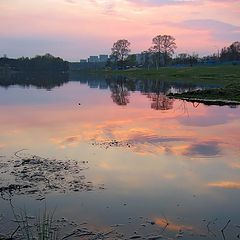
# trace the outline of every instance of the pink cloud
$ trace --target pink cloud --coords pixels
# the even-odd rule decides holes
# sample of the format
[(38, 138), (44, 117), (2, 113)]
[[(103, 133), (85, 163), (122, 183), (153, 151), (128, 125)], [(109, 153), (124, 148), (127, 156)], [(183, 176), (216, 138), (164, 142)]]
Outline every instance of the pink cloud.
[[(175, 37), (178, 47), (178, 52), (199, 52), (203, 54), (215, 51), (214, 45), (221, 47), (228, 45), (239, 38), (239, 13), (236, 11), (239, 1), (219, 1), (222, 3), (213, 0), (197, 1), (188, 1), (166, 0), (162, 1), (108, 0), (62, 0), (57, 3), (53, 1), (47, 2), (40, 2), (27, 0), (23, 0), (21, 4), (17, 1), (0, 1), (1, 14), (0, 17), (0, 52), (6, 53), (11, 56), (34, 55), (40, 52), (49, 51), (55, 54), (71, 60), (78, 60), (89, 55), (104, 53), (110, 53), (113, 42), (120, 38), (127, 38), (132, 44), (132, 52), (137, 52), (150, 48), (153, 36), (160, 34), (170, 34)], [(171, 12), (171, 18), (168, 17)]]
[(211, 187), (215, 188), (230, 189), (238, 189), (236, 190), (240, 189), (240, 182), (226, 181), (222, 181), (218, 182), (208, 183), (208, 186)]

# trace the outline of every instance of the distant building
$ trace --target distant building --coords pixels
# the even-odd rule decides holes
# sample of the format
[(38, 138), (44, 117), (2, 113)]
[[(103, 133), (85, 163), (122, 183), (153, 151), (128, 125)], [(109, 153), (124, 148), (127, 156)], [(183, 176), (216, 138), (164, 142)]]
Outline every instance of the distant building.
[(107, 62), (108, 60), (108, 55), (99, 55), (99, 62)]
[(88, 62), (93, 63), (95, 63), (99, 62), (99, 57), (97, 56), (91, 56), (88, 58)]
[(80, 59), (80, 63), (87, 63), (87, 60), (85, 59)]

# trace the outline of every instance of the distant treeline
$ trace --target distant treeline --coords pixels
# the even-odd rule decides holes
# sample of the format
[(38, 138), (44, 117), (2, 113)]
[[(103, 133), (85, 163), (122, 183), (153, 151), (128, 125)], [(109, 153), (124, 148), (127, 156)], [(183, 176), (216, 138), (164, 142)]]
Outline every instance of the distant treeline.
[(38, 88), (49, 90), (54, 89), (52, 88), (58, 87), (69, 81), (69, 75), (67, 72), (65, 73), (54, 71), (50, 71), (42, 72), (38, 71), (32, 72), (21, 72), (23, 71), (12, 74), (8, 74), (1, 78), (1, 75), (0, 78), (0, 86), (3, 87), (7, 88), (13, 85), (17, 85), (25, 87), (34, 86)]
[(49, 54), (46, 54), (42, 56), (37, 56), (33, 58), (21, 57), (23, 58), (13, 59), (5, 57), (1, 58), (0, 59), (0, 70), (2, 69), (3, 72), (9, 71), (24, 72), (34, 72), (45, 71), (62, 72), (66, 72), (69, 70), (69, 66), (68, 62), (58, 57), (55, 57)]
[(220, 56), (220, 60), (223, 61), (240, 61), (240, 42), (236, 42), (232, 43), (229, 47), (224, 47), (221, 51)]
[(5, 87), (17, 84), (23, 86), (35, 86), (39, 88), (44, 88), (49, 90), (56, 86), (60, 86), (68, 81), (68, 77), (69, 63), (58, 57), (55, 57), (49, 54), (46, 54), (42, 56), (37, 56), (33, 58), (24, 58), (24, 57), (16, 59), (7, 58), (7, 57), (0, 58), (0, 86)]
[(231, 63), (235, 65), (240, 63), (240, 41), (233, 42), (230, 46), (218, 49), (217, 53), (212, 54), (208, 56), (201, 57), (196, 53), (189, 54), (187, 53), (180, 53), (174, 56), (175, 50), (177, 47), (174, 37), (169, 35), (158, 35), (152, 39), (152, 45), (149, 49), (144, 51), (139, 54), (129, 54), (131, 51), (130, 47), (131, 43), (125, 39), (120, 39), (114, 43), (112, 49), (112, 53), (108, 62), (107, 67), (114, 69), (125, 69), (135, 67), (148, 68), (146, 69), (154, 68), (158, 69), (159, 67), (166, 66), (174, 66), (178, 65), (187, 66), (191, 66), (199, 64), (214, 64)]

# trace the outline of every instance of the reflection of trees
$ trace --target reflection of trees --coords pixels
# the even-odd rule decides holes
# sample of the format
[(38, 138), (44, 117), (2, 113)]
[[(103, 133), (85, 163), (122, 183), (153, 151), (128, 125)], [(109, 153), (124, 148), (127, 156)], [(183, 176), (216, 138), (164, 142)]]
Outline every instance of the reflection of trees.
[(193, 90), (197, 87), (191, 83), (177, 82), (172, 83), (168, 81), (149, 79), (130, 79), (123, 76), (116, 75), (108, 77), (107, 78), (102, 75), (84, 74), (74, 73), (70, 73), (70, 81), (79, 81), (84, 84), (87, 84), (90, 88), (107, 89), (109, 88), (111, 92), (111, 97), (114, 103), (121, 106), (127, 105), (130, 101), (129, 97), (131, 92), (137, 91), (146, 96), (152, 101), (151, 108), (157, 110), (168, 110), (173, 108), (173, 104), (174, 100), (170, 99), (166, 96), (169, 92), (176, 92), (180, 93), (189, 90)]
[(151, 104), (151, 108), (157, 110), (169, 110), (173, 108), (174, 99), (172, 99), (168, 98), (165, 94), (170, 88), (170, 86), (166, 84), (162, 81), (157, 80), (153, 81), (155, 80), (151, 81), (151, 92), (144, 93), (142, 94), (147, 95), (148, 98), (151, 99), (152, 103)]
[(151, 93), (150, 94), (150, 98), (152, 99), (151, 108), (157, 110), (169, 110), (173, 108), (174, 99), (171, 99), (167, 97), (167, 96), (160, 93), (161, 94)]
[(49, 90), (57, 86), (61, 86), (63, 83), (68, 82), (68, 77), (69, 63), (58, 57), (55, 57), (49, 54), (45, 54), (44, 56), (37, 56), (33, 58), (24, 58), (24, 57), (17, 59), (12, 59), (5, 57), (0, 59), (0, 86), (7, 87), (11, 85), (30, 86), (35, 86), (39, 88), (45, 88)]
[(129, 102), (129, 98), (130, 94), (128, 90), (127, 84), (126, 83), (126, 79), (118, 79), (118, 80), (111, 82), (110, 86), (111, 94), (112, 92), (111, 97), (116, 104), (119, 105), (127, 105)]
[(2, 76), (2, 79), (0, 76), (0, 86), (4, 87), (8, 87), (12, 85), (18, 85), (26, 87), (33, 86), (35, 86), (39, 88), (43, 88), (49, 90), (50, 90), (55, 87), (58, 87), (62, 85), (67, 82), (68, 82), (68, 73), (52, 72), (40, 72), (34, 71), (36, 72), (19, 72), (12, 74)]
[(0, 66), (6, 68), (11, 71), (24, 72), (53, 72), (67, 72), (69, 69), (69, 63), (58, 57), (55, 57), (50, 54), (46, 54), (42, 56), (37, 56), (33, 58), (24, 58), (24, 57), (16, 59), (6, 58), (8, 57), (0, 58)]
[(196, 108), (201, 104), (198, 102), (192, 102), (193, 107)]

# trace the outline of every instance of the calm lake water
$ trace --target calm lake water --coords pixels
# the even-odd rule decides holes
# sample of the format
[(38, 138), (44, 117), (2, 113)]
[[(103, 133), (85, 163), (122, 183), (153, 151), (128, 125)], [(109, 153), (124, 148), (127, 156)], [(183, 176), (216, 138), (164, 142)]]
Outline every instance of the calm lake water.
[[(178, 92), (203, 87), (189, 84), (161, 82), (151, 80), (139, 81), (127, 80), (123, 78), (107, 79), (101, 77), (72, 75), (69, 80), (51, 84), (47, 80), (45, 84), (26, 83), (22, 85), (0, 86), (0, 163), (16, 158), (14, 154), (17, 150), (28, 149), (18, 153), (24, 155), (37, 155), (45, 158), (66, 160), (70, 159), (87, 162), (87, 168), (81, 172), (94, 187), (92, 191), (66, 192), (49, 192), (43, 201), (36, 200), (36, 196), (25, 194), (12, 196), (15, 208), (26, 208), (29, 215), (37, 215), (46, 204), (48, 210), (56, 208), (55, 216), (80, 223), (85, 222), (94, 229), (107, 231), (112, 228), (123, 234), (125, 239), (139, 235), (143, 239), (153, 235), (162, 235), (164, 239), (175, 239), (180, 236), (184, 239), (224, 239), (221, 231), (230, 219), (231, 221), (224, 230), (225, 238), (230, 240), (239, 238), (240, 226), (240, 107), (210, 106), (169, 99), (164, 94), (168, 92)], [(8, 201), (0, 198), (0, 215), (4, 221), (0, 225), (0, 232), (6, 233), (12, 229), (12, 212)], [(0, 180), (1, 186), (6, 186), (12, 176), (6, 176), (1, 171)]]

